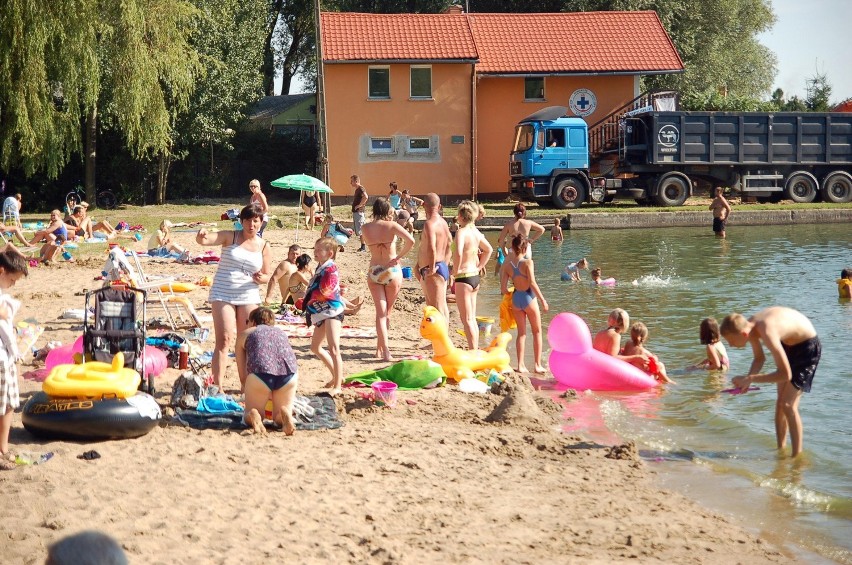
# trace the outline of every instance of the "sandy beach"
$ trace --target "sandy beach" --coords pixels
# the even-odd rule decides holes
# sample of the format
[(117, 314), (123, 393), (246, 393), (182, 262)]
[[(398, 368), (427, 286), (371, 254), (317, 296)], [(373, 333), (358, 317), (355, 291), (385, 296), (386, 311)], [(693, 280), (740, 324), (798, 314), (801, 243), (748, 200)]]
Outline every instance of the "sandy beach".
[[(631, 446), (599, 446), (559, 432), (560, 420), (571, 416), (570, 397), (561, 405), (537, 394), (524, 376), (512, 376), (497, 394), (469, 395), (450, 385), (438, 389), (400, 393), (396, 408), (378, 408), (351, 387), (335, 400), (344, 426), (336, 430), (300, 431), (290, 438), (276, 432), (262, 438), (247, 431), (196, 430), (169, 424), (171, 386), (180, 371), (171, 368), (156, 379), (157, 399), (166, 413), (162, 425), (139, 439), (89, 443), (39, 440), (24, 430), (17, 412), (11, 434), (12, 450), (33, 456), (53, 451), (51, 460), (1, 473), (0, 548), (3, 563), (42, 563), (50, 542), (83, 529), (99, 529), (118, 539), (133, 563), (267, 563), (271, 560), (294, 562), (422, 563), (426, 562), (525, 563), (787, 563), (797, 559), (734, 521), (655, 485), (655, 476)], [(38, 346), (51, 339), (69, 343), (81, 334), (81, 322), (59, 318), (64, 310), (83, 307), (82, 290), (96, 288), (103, 260), (96, 257), (36, 268), (9, 293), (24, 303), (16, 319), (35, 318), (46, 328)], [(407, 282), (391, 318), (391, 349), (397, 359), (430, 353), (428, 344), (417, 332), (423, 301), (417, 282)], [(353, 240), (338, 258), (349, 297), (365, 296), (365, 306), (345, 324), (370, 329), (375, 314), (365, 283), (366, 259)], [(310, 351), (308, 338), (290, 340), (299, 357), (300, 395), (317, 394), (329, 375)], [(344, 375), (386, 365), (375, 358), (375, 338), (343, 338)], [(152, 260), (144, 263), (148, 273), (184, 276), (193, 281), (214, 273), (215, 265), (182, 265), (172, 261)], [(277, 265), (294, 237), (292, 231), (267, 231)], [(187, 293), (202, 317), (210, 316), (206, 288)], [(41, 384), (21, 378), (22, 404)], [(198, 254), (191, 232), (177, 232), (176, 240)], [(227, 372), (226, 390), (240, 388), (233, 361)], [(451, 305), (453, 341), (462, 346), (456, 309)], [(95, 448), (102, 458), (87, 462), (77, 456)], [(44, 366), (38, 362), (19, 366), (19, 374)], [(311, 247), (314, 237), (302, 232), (301, 244)]]

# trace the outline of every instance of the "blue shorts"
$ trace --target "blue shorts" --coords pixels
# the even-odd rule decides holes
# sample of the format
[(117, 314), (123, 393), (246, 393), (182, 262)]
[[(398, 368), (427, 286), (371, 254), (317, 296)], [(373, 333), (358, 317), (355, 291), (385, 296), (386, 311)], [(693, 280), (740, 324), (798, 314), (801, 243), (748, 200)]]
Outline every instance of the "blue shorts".
[(252, 373), (263, 382), (272, 392), (280, 389), (287, 385), (296, 375), (296, 373), (285, 375), (274, 375), (260, 372), (262, 373)]

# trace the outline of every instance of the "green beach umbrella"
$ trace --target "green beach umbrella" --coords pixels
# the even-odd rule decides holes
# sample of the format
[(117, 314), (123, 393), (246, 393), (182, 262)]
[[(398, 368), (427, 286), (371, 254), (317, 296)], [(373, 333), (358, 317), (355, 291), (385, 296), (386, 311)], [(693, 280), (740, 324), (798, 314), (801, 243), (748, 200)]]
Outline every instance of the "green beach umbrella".
[(297, 216), (295, 241), (298, 243), (298, 229), (301, 211), (302, 192), (307, 191), (312, 191), (318, 193), (326, 193), (333, 194), (333, 190), (321, 180), (309, 175), (303, 174), (294, 174), (281, 177), (271, 182), (270, 185), (277, 188), (296, 190), (300, 191), (299, 202), (297, 209)]
[(295, 174), (282, 177), (271, 182), (271, 186), (278, 188), (305, 191), (312, 191), (320, 193), (333, 193), (332, 189), (322, 181), (309, 175), (301, 174)]

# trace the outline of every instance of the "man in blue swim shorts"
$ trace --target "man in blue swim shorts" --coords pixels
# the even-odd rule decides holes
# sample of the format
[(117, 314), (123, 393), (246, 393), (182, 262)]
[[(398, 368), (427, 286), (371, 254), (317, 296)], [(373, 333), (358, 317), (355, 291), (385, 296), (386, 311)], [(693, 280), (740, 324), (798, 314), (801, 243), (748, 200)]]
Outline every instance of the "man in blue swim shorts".
[[(788, 307), (776, 306), (764, 309), (747, 319), (741, 314), (733, 313), (725, 317), (720, 327), (720, 334), (734, 347), (743, 347), (750, 343), (755, 356), (747, 375), (733, 378), (732, 383), (743, 392), (748, 391), (751, 383), (776, 383), (778, 395), (775, 410), (775, 421), (777, 445), (779, 449), (784, 449), (788, 428), (792, 446), (792, 456), (796, 457), (802, 450), (803, 429), (798, 407), (802, 394), (811, 390), (812, 383), (821, 355), (821, 345), (815, 329), (810, 320), (800, 312)], [(765, 360), (764, 345), (772, 355), (777, 369), (770, 373), (760, 373)]]
[(416, 278), (420, 281), (427, 305), (437, 308), (448, 322), (449, 312), (447, 302), (447, 286), (450, 275), (448, 265), (450, 258), (450, 244), (452, 239), (447, 223), (441, 215), (441, 206), (439, 196), (434, 193), (429, 193), (424, 198), (423, 202), (426, 214), (425, 224), (420, 235), (420, 243), (417, 262), (415, 270)]

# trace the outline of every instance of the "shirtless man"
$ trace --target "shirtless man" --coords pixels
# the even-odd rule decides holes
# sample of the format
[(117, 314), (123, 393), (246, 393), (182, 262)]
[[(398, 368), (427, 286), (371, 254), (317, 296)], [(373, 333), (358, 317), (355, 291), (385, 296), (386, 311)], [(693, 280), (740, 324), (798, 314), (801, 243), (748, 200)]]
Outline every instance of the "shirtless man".
[[(803, 427), (798, 410), (798, 405), (803, 392), (810, 392), (812, 383), (821, 355), (821, 345), (814, 326), (806, 316), (790, 307), (774, 306), (760, 311), (748, 319), (737, 313), (732, 313), (724, 318), (720, 327), (720, 333), (732, 347), (743, 347), (750, 343), (754, 358), (747, 375), (732, 378), (732, 383), (742, 392), (746, 392), (752, 383), (777, 383), (777, 397), (775, 409), (776, 436), (778, 449), (784, 449), (788, 428), (792, 446), (792, 456), (796, 457), (802, 450)], [(772, 355), (777, 370), (769, 373), (760, 373), (765, 360), (764, 345)]]
[(291, 274), (295, 272), (297, 268), (295, 263), (296, 259), (301, 253), (301, 247), (296, 244), (292, 244), (289, 248), (287, 257), (279, 263), (272, 275), (268, 283), (264, 303), (268, 303), (277, 283), (281, 294), (282, 301), (287, 295), (288, 289), (287, 287)]
[(527, 257), (531, 259), (532, 253), (532, 244), (546, 232), (545, 228), (536, 222), (526, 219), (526, 207), (521, 201), (513, 208), (514, 219), (505, 224), (500, 233), (497, 240), (497, 246), (502, 249), (504, 256), (508, 256), (509, 250), (509, 246), (513, 237), (518, 234), (522, 235), (528, 240), (530, 244), (527, 248)]
[(717, 237), (724, 238), (726, 237), (725, 229), (727, 220), (730, 214), (732, 209), (728, 201), (724, 198), (722, 187), (716, 187), (714, 191), (714, 198), (709, 207), (713, 215), (713, 231)]
[(420, 236), (420, 243), (417, 262), (415, 266), (415, 276), (420, 281), (427, 305), (435, 307), (443, 314), (445, 320), (449, 323), (449, 311), (447, 303), (447, 283), (449, 279), (449, 269), (451, 236), (448, 225), (441, 215), (441, 206), (439, 196), (434, 193), (430, 193), (425, 196), (423, 203), (426, 214), (426, 220)]
[(475, 203), (468, 200), (459, 203), (457, 219), (459, 226), (455, 238), (455, 250), (453, 257), (456, 301), (460, 317), (470, 350), (478, 350), (479, 332), (476, 317), (477, 297), (481, 279), (481, 274), (493, 251), (492, 246), (477, 228), (474, 223), (480, 212), (480, 207)]

